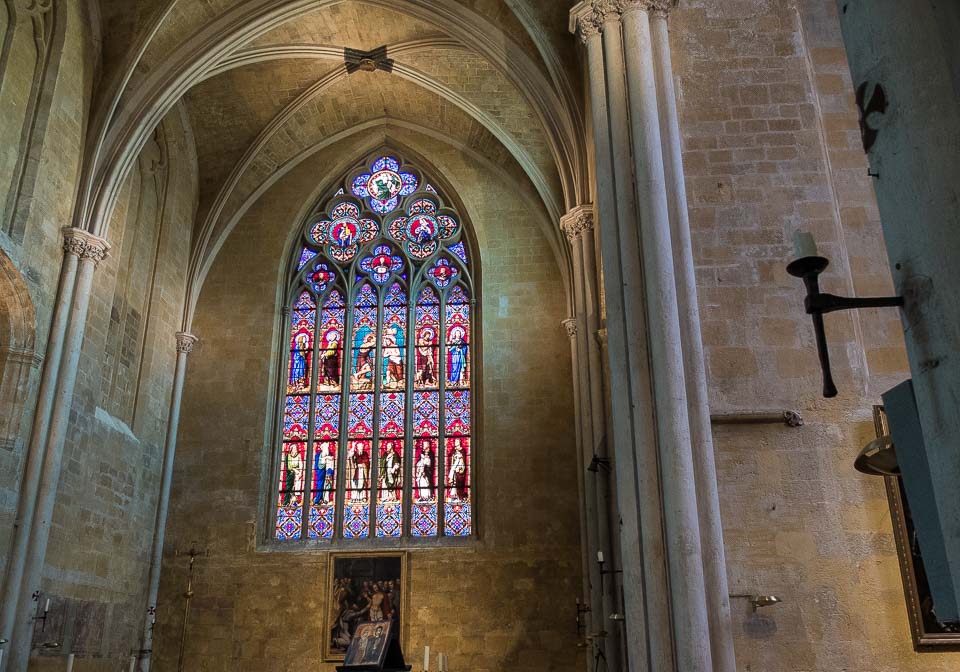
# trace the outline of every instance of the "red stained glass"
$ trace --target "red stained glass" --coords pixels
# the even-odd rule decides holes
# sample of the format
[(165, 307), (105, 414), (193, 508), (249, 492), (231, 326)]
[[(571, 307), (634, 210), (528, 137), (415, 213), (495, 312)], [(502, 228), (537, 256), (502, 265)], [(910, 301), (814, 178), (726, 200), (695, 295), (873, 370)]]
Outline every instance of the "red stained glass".
[(461, 235), (462, 221), (435, 190), (420, 191), (420, 176), (406, 170), (399, 160), (385, 155), (351, 174), (324, 214), (308, 221), (304, 231), (306, 246), (299, 246), (291, 259), (291, 274), (300, 283), (284, 328), (282, 405), (275, 529), (277, 540), (334, 539), (459, 537), (473, 535), (472, 350), (473, 318), (467, 248)]

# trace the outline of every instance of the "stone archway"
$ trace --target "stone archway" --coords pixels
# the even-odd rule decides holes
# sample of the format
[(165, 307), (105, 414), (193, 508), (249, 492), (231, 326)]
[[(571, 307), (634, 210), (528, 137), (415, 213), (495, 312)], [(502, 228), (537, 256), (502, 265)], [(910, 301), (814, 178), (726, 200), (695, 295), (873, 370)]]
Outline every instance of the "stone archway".
[(13, 450), (18, 440), (31, 369), (37, 362), (34, 347), (36, 324), (34, 307), (22, 277), (6, 254), (0, 251), (0, 450)]

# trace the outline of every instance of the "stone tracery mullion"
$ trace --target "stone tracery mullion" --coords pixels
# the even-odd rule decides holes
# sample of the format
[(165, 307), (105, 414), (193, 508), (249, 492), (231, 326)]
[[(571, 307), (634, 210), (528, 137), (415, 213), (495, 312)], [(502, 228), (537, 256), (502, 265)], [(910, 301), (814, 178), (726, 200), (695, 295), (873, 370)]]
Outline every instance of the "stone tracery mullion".
[[(444, 393), (445, 354), (449, 345), (442, 329), (451, 290), (460, 285), (468, 295), (472, 293), (467, 261), (451, 251), (450, 245), (462, 247), (462, 226), (457, 211), (447, 208), (436, 190), (421, 182), (421, 173), (396, 160), (382, 157), (348, 174), (344, 188), (330, 201), (325, 212), (316, 212), (306, 221), (303, 247), (293, 252), (297, 292), (311, 289), (318, 298), (315, 328), (313, 378), (307, 458), (313, 468), (319, 438), (315, 434), (316, 410), (321, 392), (318, 387), (320, 339), (326, 327), (325, 300), (340, 277), (338, 267), (348, 267), (348, 303), (345, 316), (340, 405), (340, 427), (334, 538), (380, 539), (442, 536), (445, 516), (442, 500), (446, 496), (444, 407), (447, 403)], [(413, 534), (414, 489), (413, 464), (417, 434), (418, 403), (434, 403), (417, 399), (415, 348), (419, 291), (428, 286), (437, 295), (436, 395), (435, 482), (436, 493), (434, 533)], [(364, 394), (365, 387), (356, 387), (353, 382), (359, 305), (359, 289), (368, 284), (376, 292), (374, 365), (370, 375), (370, 410), (362, 413), (370, 421), (369, 437), (351, 434), (353, 394)], [(399, 391), (384, 380), (386, 326), (403, 319), (405, 368), (403, 380), (402, 426), (384, 430), (387, 406), (400, 400), (386, 397)], [(349, 453), (353, 441), (368, 442), (370, 462), (362, 501), (367, 510), (361, 532), (355, 508), (348, 513), (354, 498), (350, 492)], [(382, 443), (391, 450), (403, 446), (401, 461), (403, 478), (401, 497), (391, 510), (392, 497), (384, 498), (380, 481)], [(414, 226), (405, 226), (417, 216), (430, 216), (430, 229), (423, 234), (436, 242), (436, 249), (421, 258), (396, 252), (417, 234)], [(456, 503), (456, 536), (466, 536), (472, 533), (471, 483)], [(372, 198), (379, 198), (384, 207), (395, 209), (378, 218), (368, 240), (357, 240), (359, 225)], [(321, 538), (311, 534), (313, 481), (307, 469), (302, 524), (309, 538)], [(377, 183), (378, 168), (398, 171), (384, 183)], [(456, 384), (457, 395), (470, 395), (470, 382)], [(345, 235), (337, 235), (337, 221), (351, 224)], [(464, 410), (463, 420), (472, 416), (472, 394), (469, 408)], [(472, 431), (460, 434), (465, 442), (472, 441)], [(472, 451), (467, 443), (465, 458), (472, 460)], [(404, 197), (402, 210), (394, 193)], [(468, 360), (465, 371), (473, 369)]]

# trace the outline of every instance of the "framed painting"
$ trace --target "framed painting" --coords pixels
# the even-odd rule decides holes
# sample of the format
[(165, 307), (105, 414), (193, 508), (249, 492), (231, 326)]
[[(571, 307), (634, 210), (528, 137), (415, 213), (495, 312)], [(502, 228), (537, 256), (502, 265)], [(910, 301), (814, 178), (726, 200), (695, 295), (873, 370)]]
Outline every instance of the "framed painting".
[(405, 628), (406, 613), (407, 557), (404, 552), (375, 554), (365, 553), (332, 553), (329, 565), (327, 583), (329, 600), (325, 630), (324, 660), (330, 662), (344, 660), (351, 643), (363, 625), (373, 623), (375, 632), (377, 623), (389, 622), (388, 632), (391, 640), (395, 639), (402, 644)]
[[(960, 651), (960, 623), (941, 623), (936, 617), (933, 607), (932, 595), (927, 580), (921, 552), (917, 540), (902, 479), (894, 476), (885, 476), (886, 491), (890, 510), (914, 648), (919, 652), (932, 651)], [(877, 405), (873, 410), (875, 430), (878, 438), (889, 436), (890, 430), (884, 407)]]
[(345, 656), (344, 663), (338, 670), (344, 670), (366, 668), (382, 668), (384, 664), (391, 637), (393, 622), (389, 621), (367, 622), (358, 624), (353, 638)]

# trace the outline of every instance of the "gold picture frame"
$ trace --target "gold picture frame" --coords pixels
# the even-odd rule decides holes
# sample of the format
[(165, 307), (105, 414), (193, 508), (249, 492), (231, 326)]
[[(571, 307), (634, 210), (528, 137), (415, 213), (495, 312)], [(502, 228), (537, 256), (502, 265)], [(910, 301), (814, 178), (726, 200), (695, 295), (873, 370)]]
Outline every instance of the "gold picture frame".
[(356, 624), (368, 621), (393, 620), (394, 635), (403, 647), (406, 639), (408, 614), (408, 573), (407, 552), (360, 552), (330, 553), (326, 583), (327, 604), (325, 609), (323, 654), (325, 663), (343, 661)]
[[(884, 478), (898, 556), (909, 622), (915, 650), (919, 652), (935, 652), (960, 651), (960, 627), (954, 631), (937, 622), (930, 607), (932, 603), (923, 568), (922, 557), (912, 538), (914, 533), (902, 479), (895, 476), (885, 476)], [(872, 409), (877, 438), (881, 438), (890, 435), (889, 423), (883, 406), (877, 405)]]

